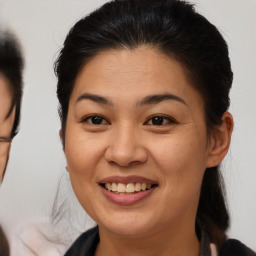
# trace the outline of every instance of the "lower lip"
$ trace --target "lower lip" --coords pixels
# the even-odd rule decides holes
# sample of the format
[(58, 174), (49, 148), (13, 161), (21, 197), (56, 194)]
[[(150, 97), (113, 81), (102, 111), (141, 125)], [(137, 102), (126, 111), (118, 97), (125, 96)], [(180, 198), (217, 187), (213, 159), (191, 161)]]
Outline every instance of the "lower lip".
[(149, 197), (156, 187), (154, 187), (148, 190), (139, 192), (132, 194), (119, 194), (111, 192), (100, 186), (105, 197), (112, 202), (116, 204), (123, 205), (132, 205), (145, 199), (148, 197)]

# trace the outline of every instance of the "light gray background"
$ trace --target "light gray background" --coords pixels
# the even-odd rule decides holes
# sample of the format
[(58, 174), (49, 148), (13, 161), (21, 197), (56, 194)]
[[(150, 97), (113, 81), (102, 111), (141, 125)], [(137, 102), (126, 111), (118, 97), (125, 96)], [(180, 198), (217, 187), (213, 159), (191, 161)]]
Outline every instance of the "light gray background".
[[(20, 132), (13, 142), (10, 160), (6, 177), (0, 193), (0, 215), (3, 220), (14, 225), (25, 220), (35, 220), (49, 213), (61, 174), (65, 172), (65, 162), (58, 136), (58, 132), (60, 125), (57, 112), (57, 102), (55, 94), (56, 86), (56, 80), (53, 70), (53, 63), (67, 33), (75, 21), (102, 4), (107, 1), (101, 0), (0, 0), (0, 22), (15, 32), (22, 43), (26, 64), (24, 76), (24, 94), (21, 127)], [(234, 81), (231, 96), (232, 103), (230, 110), (235, 120), (235, 128), (230, 152), (223, 166), (223, 172), (226, 180), (232, 223), (229, 236), (240, 239), (256, 251), (256, 125), (256, 105), (255, 101), (256, 89), (256, 78), (255, 74), (256, 64), (256, 0), (195, 0), (197, 10), (204, 15), (219, 28), (229, 44), (230, 54), (234, 75)]]

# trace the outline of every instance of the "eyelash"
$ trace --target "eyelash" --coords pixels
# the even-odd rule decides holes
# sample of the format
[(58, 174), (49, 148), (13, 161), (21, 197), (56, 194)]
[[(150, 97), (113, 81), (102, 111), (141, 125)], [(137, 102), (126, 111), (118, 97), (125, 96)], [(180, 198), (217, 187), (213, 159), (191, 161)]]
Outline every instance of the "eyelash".
[[(148, 118), (144, 125), (157, 126), (162, 126), (172, 124), (176, 124), (178, 123), (174, 118), (167, 116), (159, 114), (158, 115), (154, 115)], [(85, 116), (87, 117), (82, 118), (81, 122), (83, 123), (86, 122), (92, 125), (96, 125), (97, 126), (99, 125), (110, 124), (103, 116), (94, 114), (96, 115)], [(157, 122), (161, 122), (158, 124), (153, 124), (153, 120), (155, 118), (156, 118), (155, 121)], [(96, 123), (93, 123), (92, 119), (95, 118)], [(149, 125), (150, 120), (152, 123), (150, 124)], [(96, 122), (99, 121), (99, 123)], [(102, 123), (103, 122), (105, 123)]]
[[(177, 124), (178, 122), (173, 118), (172, 117), (159, 114), (157, 114), (152, 116), (143, 124), (147, 124), (152, 126), (162, 126), (173, 124)], [(161, 123), (161, 121), (165, 123), (163, 124), (155, 124), (155, 125), (152, 123), (153, 124), (148, 124), (151, 121), (152, 122), (153, 118), (159, 118), (160, 120)], [(159, 120), (155, 120), (155, 121), (159, 121)]]
[(93, 115), (87, 116), (81, 119), (81, 122), (84, 123), (85, 123), (85, 122), (90, 124), (91, 125), (102, 125), (102, 123), (94, 123), (92, 122), (92, 118), (97, 118), (102, 121), (105, 121), (104, 124), (109, 124), (109, 123), (103, 116), (95, 114), (96, 115)]

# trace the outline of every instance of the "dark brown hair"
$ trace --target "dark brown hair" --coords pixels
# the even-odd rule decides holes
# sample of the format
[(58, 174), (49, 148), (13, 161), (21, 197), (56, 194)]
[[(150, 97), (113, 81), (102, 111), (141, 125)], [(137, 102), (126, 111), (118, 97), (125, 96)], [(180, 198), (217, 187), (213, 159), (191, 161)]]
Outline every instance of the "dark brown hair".
[(10, 86), (10, 90), (12, 94), (12, 104), (10, 109), (6, 118), (11, 114), (14, 107), (16, 107), (15, 117), (13, 126), (11, 134), (12, 139), (17, 133), (20, 120), (20, 114), (22, 95), (22, 78), (23, 64), (23, 60), (19, 44), (17, 40), (14, 35), (9, 32), (4, 31), (0, 31), (0, 73), (3, 74), (8, 81)]

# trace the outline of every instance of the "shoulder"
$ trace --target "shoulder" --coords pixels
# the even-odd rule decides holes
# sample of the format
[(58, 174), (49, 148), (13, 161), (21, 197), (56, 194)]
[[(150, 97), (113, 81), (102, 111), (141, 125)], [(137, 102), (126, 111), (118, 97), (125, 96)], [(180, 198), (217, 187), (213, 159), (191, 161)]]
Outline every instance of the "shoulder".
[(8, 256), (9, 254), (9, 246), (5, 235), (0, 225), (0, 255), (3, 256)]
[(31, 255), (55, 256), (59, 256), (63, 255), (71, 241), (65, 241), (62, 236), (55, 228), (55, 227), (46, 222), (39, 222), (35, 223), (28, 223), (20, 225), (21, 226), (13, 227), (8, 233), (8, 238), (10, 245), (10, 256), (21, 256), (25, 255), (27, 256)]
[(96, 249), (97, 245), (99, 241), (99, 237), (98, 226), (87, 231), (80, 236), (79, 236), (66, 253), (65, 256), (73, 256), (82, 255), (89, 256), (93, 256)]
[(219, 256), (256, 256), (256, 253), (254, 252), (249, 248), (245, 245), (239, 241), (235, 239), (228, 239), (222, 247), (219, 252)]

